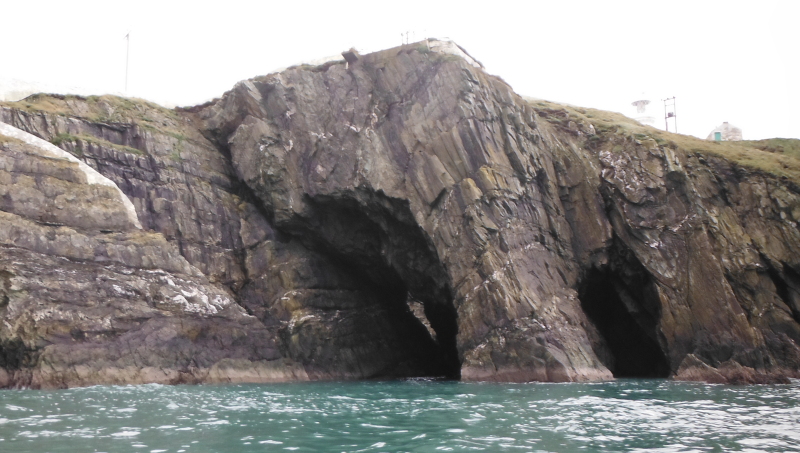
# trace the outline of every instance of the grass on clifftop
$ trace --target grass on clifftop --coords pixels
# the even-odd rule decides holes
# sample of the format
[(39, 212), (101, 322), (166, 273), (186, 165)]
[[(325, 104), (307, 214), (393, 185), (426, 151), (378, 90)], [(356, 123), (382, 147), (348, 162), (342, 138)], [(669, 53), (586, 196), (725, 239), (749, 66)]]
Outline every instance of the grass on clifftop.
[(41, 93), (32, 95), (22, 100), (14, 102), (0, 102), (2, 106), (33, 113), (40, 112), (57, 115), (81, 118), (91, 122), (104, 123), (120, 123), (133, 124), (169, 135), (181, 140), (186, 138), (181, 132), (182, 122), (180, 117), (175, 111), (145, 100), (133, 98), (126, 98), (112, 95), (88, 96), (48, 94)]
[(33, 112), (40, 111), (49, 113), (83, 118), (97, 122), (129, 122), (133, 120), (156, 121), (160, 119), (178, 119), (175, 111), (145, 100), (133, 98), (127, 98), (111, 95), (93, 96), (63, 95), (38, 93), (16, 102), (4, 102), (0, 104), (20, 110)]
[[(651, 138), (661, 145), (690, 152), (705, 153), (720, 156), (742, 166), (800, 182), (800, 140), (778, 138), (754, 141), (718, 142), (700, 139), (692, 136), (666, 132), (640, 123), (619, 113), (560, 104), (538, 99), (524, 98), (532, 107), (541, 112), (563, 112), (574, 121), (591, 123), (600, 136), (617, 135), (641, 140)], [(176, 111), (139, 99), (132, 99), (109, 95), (87, 97), (72, 95), (37, 94), (15, 102), (0, 102), (1, 106), (32, 112), (38, 112), (82, 118), (92, 122), (136, 124), (141, 127), (171, 136), (181, 142), (186, 139), (183, 121)], [(548, 120), (559, 123), (558, 115), (547, 114)], [(78, 137), (89, 142), (87, 137)], [(133, 152), (131, 148), (123, 151)]]
[(610, 134), (626, 136), (641, 140), (651, 138), (661, 145), (692, 152), (712, 154), (723, 157), (741, 166), (788, 178), (796, 182), (800, 182), (800, 140), (779, 138), (753, 141), (731, 141), (717, 142), (665, 131), (644, 125), (620, 113), (560, 104), (538, 99), (528, 98), (524, 99), (536, 110), (545, 111), (565, 111), (573, 120), (591, 123), (600, 136)]

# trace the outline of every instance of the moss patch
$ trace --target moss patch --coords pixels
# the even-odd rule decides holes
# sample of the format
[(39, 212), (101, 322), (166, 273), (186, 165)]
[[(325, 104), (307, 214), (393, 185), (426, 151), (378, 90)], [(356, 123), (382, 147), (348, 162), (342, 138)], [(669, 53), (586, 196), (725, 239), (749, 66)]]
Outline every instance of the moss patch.
[(63, 133), (61, 133), (51, 139), (50, 142), (59, 147), (66, 142), (70, 142), (75, 144), (75, 152), (68, 150), (74, 154), (82, 155), (85, 144), (90, 143), (124, 152), (126, 153), (138, 155), (144, 155), (143, 151), (128, 146), (120, 145), (92, 136), (84, 135), (74, 135)]

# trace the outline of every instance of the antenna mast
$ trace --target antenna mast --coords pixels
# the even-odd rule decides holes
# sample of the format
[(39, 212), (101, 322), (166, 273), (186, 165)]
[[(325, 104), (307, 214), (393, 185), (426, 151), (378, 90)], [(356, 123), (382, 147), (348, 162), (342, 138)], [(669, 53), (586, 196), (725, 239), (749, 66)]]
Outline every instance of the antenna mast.
[(670, 98), (663, 99), (665, 112), (665, 130), (669, 133), (669, 119), (673, 118), (674, 132), (677, 133), (677, 125), (676, 102), (676, 97), (674, 96)]
[(127, 46), (126, 55), (126, 60), (125, 83), (125, 93), (127, 96), (128, 92), (128, 81), (129, 61), (130, 39), (130, 30), (126, 35), (125, 37)]

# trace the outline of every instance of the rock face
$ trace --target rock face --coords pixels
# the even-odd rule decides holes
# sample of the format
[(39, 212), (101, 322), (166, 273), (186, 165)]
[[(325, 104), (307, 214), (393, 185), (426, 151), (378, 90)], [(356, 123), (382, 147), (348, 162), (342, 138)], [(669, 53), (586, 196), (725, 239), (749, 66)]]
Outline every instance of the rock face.
[(117, 186), (79, 163), (52, 152), (48, 147), (10, 137), (24, 138), (3, 123), (0, 138), (0, 308), (3, 324), (0, 330), (0, 386), (58, 387), (84, 385), (158, 382), (162, 383), (308, 379), (301, 369), (283, 359), (275, 342), (275, 333), (244, 311), (228, 289), (213, 284), (184, 258), (177, 247), (160, 234), (142, 231), (135, 213), (131, 219), (130, 201), (119, 194)]
[[(739, 166), (734, 161), (619, 129), (604, 128), (561, 109), (525, 101), (500, 80), (483, 72), (478, 63), (428, 45), (415, 44), (314, 67), (300, 67), (242, 82), (213, 103), (177, 111), (115, 98), (50, 97), (0, 107), (0, 120), (60, 145), (115, 183), (131, 200), (144, 231), (104, 223), (88, 211), (112, 208), (92, 201), (82, 180), (67, 189), (43, 179), (67, 171), (34, 162), (24, 143), (1, 142), (6, 168), (0, 230), (4, 238), (0, 267), (4, 283), (1, 336), (2, 385), (66, 386), (105, 382), (204, 382), (441, 376), (471, 380), (571, 381), (630, 376), (654, 376), (729, 382), (768, 382), (800, 375), (800, 190), (792, 180)], [(59, 207), (36, 191), (70, 194), (83, 202), (69, 204), (60, 219), (98, 219), (97, 223), (55, 225), (46, 214)], [(36, 184), (19, 185), (25, 175)]]

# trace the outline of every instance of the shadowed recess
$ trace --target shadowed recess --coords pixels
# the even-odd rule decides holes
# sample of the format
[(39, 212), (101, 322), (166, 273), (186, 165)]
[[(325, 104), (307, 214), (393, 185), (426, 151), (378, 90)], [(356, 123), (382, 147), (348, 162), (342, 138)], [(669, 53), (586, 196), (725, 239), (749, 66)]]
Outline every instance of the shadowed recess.
[[(460, 362), (456, 347), (457, 322), (448, 278), (432, 245), (415, 222), (405, 201), (391, 199), (380, 193), (358, 191), (334, 195), (316, 196), (307, 200), (310, 207), (310, 217), (303, 219), (303, 225), (293, 225), (288, 231), (295, 235), (300, 231), (299, 239), (308, 247), (330, 257), (343, 268), (347, 268), (362, 282), (364, 291), (375, 296), (386, 312), (391, 331), (386, 334), (400, 340), (398, 357), (404, 357), (398, 369), (383, 377), (395, 377), (398, 372), (404, 376), (430, 376), (458, 379), (460, 375)], [(380, 337), (373, 341), (384, 341)]]
[(779, 297), (787, 306), (791, 312), (795, 321), (800, 322), (800, 275), (789, 266), (784, 264), (781, 270), (776, 269), (768, 260), (765, 260), (767, 264), (766, 268), (769, 276), (776, 288), (776, 292)]
[(583, 310), (595, 325), (603, 338), (604, 344), (595, 345), (595, 351), (598, 356), (616, 377), (667, 377), (669, 373), (669, 363), (657, 339), (657, 327), (660, 314), (660, 307), (652, 279), (643, 267), (630, 252), (618, 251), (610, 264), (599, 268), (592, 268), (586, 272), (579, 287), (579, 296)]

